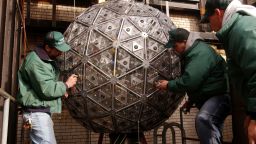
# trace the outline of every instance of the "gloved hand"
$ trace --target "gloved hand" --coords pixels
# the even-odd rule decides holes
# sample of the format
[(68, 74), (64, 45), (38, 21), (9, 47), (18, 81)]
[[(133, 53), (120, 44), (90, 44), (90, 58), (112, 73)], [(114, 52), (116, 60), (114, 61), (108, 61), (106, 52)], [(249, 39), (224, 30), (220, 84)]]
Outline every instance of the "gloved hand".
[(72, 74), (67, 80), (65, 83), (66, 84), (68, 88), (74, 87), (75, 86), (77, 82), (77, 78), (78, 76), (74, 74)]

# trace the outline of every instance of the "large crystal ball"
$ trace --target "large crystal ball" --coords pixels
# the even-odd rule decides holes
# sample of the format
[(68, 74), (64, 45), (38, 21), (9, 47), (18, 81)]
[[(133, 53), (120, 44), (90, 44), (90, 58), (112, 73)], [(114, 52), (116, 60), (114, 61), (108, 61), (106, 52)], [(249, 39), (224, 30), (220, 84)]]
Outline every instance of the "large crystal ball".
[(155, 88), (155, 82), (160, 79), (173, 79), (180, 75), (180, 63), (179, 59), (172, 50), (164, 47), (168, 39), (168, 31), (176, 27), (172, 21), (163, 13), (153, 7), (132, 1), (126, 0), (113, 0), (107, 2), (95, 5), (87, 9), (71, 23), (65, 33), (65, 38), (72, 48), (69, 52), (65, 53), (64, 58), (65, 60), (62, 66), (66, 73), (70, 74), (74, 73), (78, 75), (78, 83), (75, 89), (71, 90), (72, 95), (65, 101), (72, 116), (85, 127), (96, 132), (131, 132), (139, 130), (144, 131), (152, 129), (168, 119), (178, 106), (184, 96), (180, 94), (176, 94), (166, 91), (160, 91)]

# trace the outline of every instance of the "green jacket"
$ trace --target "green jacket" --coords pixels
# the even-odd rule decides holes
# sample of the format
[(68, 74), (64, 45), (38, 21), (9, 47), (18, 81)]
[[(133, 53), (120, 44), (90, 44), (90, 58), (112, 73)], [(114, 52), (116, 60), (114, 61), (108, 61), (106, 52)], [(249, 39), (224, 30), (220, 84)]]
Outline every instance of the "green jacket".
[(191, 102), (196, 104), (197, 107), (201, 107), (207, 99), (213, 96), (226, 93), (227, 91), (227, 82), (225, 74), (226, 64), (224, 59), (220, 55), (215, 52), (215, 50), (205, 43), (200, 40), (196, 40), (190, 48), (186, 50), (183, 55), (184, 67), (184, 71), (182, 74), (182, 76), (174, 80), (169, 81), (168, 86), (170, 91), (177, 92), (187, 92), (188, 95)]
[[(50, 113), (60, 113), (62, 105), (61, 104), (61, 97), (65, 94), (66, 90), (66, 85), (62, 81), (58, 81), (59, 75), (60, 74), (59, 70), (56, 66), (55, 62), (49, 58), (45, 51), (41, 48), (38, 48), (34, 51), (29, 53), (25, 59), (23, 63), (18, 72), (19, 91), (17, 96), (17, 100), (20, 105), (24, 107), (50, 107)], [(39, 55), (43, 54), (43, 56)]]
[(224, 44), (225, 49), (227, 57), (228, 69), (230, 78), (234, 93), (244, 98), (247, 108), (247, 112), (256, 112), (256, 18), (254, 17), (236, 13), (232, 17), (216, 35)]

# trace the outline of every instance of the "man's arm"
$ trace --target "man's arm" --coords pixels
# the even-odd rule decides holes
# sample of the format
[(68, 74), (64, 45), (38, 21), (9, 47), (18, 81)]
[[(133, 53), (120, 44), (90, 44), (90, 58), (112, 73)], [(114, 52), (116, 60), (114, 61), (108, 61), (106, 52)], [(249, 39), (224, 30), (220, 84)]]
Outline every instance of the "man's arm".
[(238, 42), (240, 44), (238, 48), (239, 49), (234, 49), (234, 54), (233, 56), (235, 60), (235, 62), (241, 69), (244, 75), (246, 82), (247, 80), (248, 95), (246, 95), (242, 96), (246, 98), (247, 108), (247, 114), (249, 114), (252, 118), (256, 120), (256, 39), (256, 29), (253, 30), (249, 29), (248, 31), (244, 30), (246, 31), (246, 35), (243, 35)]
[(247, 85), (249, 93), (247, 96), (245, 95), (242, 97), (246, 97), (247, 109), (247, 117), (245, 121), (244, 120), (245, 127), (248, 137), (249, 143), (251, 144), (256, 143), (256, 29), (251, 27), (249, 28), (248, 26), (248, 28), (244, 30), (244, 34), (238, 39), (237, 44), (239, 45), (237, 49), (233, 50), (234, 52), (234, 56), (236, 64), (238, 64), (244, 74), (244, 76), (247, 81)]
[(48, 100), (55, 99), (59, 97), (62, 97), (65, 93), (67, 88), (63, 81), (56, 81), (55, 78), (54, 74), (48, 69), (43, 67), (38, 64), (34, 63), (31, 64), (27, 66), (26, 71), (29, 77), (31, 84), (32, 87), (38, 95), (39, 96), (43, 99)]
[(185, 67), (185, 71), (182, 75), (182, 76), (174, 80), (169, 81), (165, 80), (160, 80), (157, 84), (156, 82), (156, 87), (159, 89), (164, 90), (168, 89), (173, 92), (183, 92), (192, 91), (198, 89), (201, 85), (203, 81), (207, 78), (210, 72), (211, 67), (213, 67), (216, 62), (214, 61), (216, 61), (213, 56), (209, 53), (209, 54), (202, 53), (198, 53), (191, 56), (190, 60), (186, 63)]
[(199, 55), (194, 55), (191, 59), (186, 65), (185, 67), (185, 71), (182, 75), (182, 76), (174, 80), (169, 81), (168, 84), (168, 88), (170, 91), (177, 92), (183, 92), (192, 91), (198, 89), (201, 85), (203, 81), (207, 78), (210, 72), (210, 69), (214, 63), (213, 62), (213, 57), (209, 56), (211, 55), (201, 54), (197, 54)]

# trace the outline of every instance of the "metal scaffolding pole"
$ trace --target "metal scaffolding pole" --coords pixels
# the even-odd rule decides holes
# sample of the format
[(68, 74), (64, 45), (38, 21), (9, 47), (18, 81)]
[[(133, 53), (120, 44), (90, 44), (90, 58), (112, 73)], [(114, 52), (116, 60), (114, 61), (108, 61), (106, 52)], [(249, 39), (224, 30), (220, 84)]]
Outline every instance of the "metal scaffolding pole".
[(15, 98), (14, 98), (10, 95), (0, 88), (0, 97), (3, 97), (4, 99), (3, 115), (2, 130), (1, 138), (2, 136), (1, 144), (5, 144), (7, 143), (8, 131), (9, 119), (9, 115), (10, 101), (13, 100), (11, 101), (15, 102)]
[[(0, 87), (5, 91), (12, 95), (16, 95), (17, 89), (17, 71), (19, 66), (20, 58), (20, 18), (17, 14), (17, 0), (1, 0), (0, 3)], [(5, 143), (11, 144), (16, 143), (16, 138), (17, 116), (17, 111), (15, 103), (11, 102), (9, 98), (0, 98), (0, 106), (5, 107), (0, 113), (0, 123), (5, 123), (0, 128), (2, 133), (1, 138), (3, 144), (7, 144)], [(6, 124), (7, 121), (10, 124)]]

